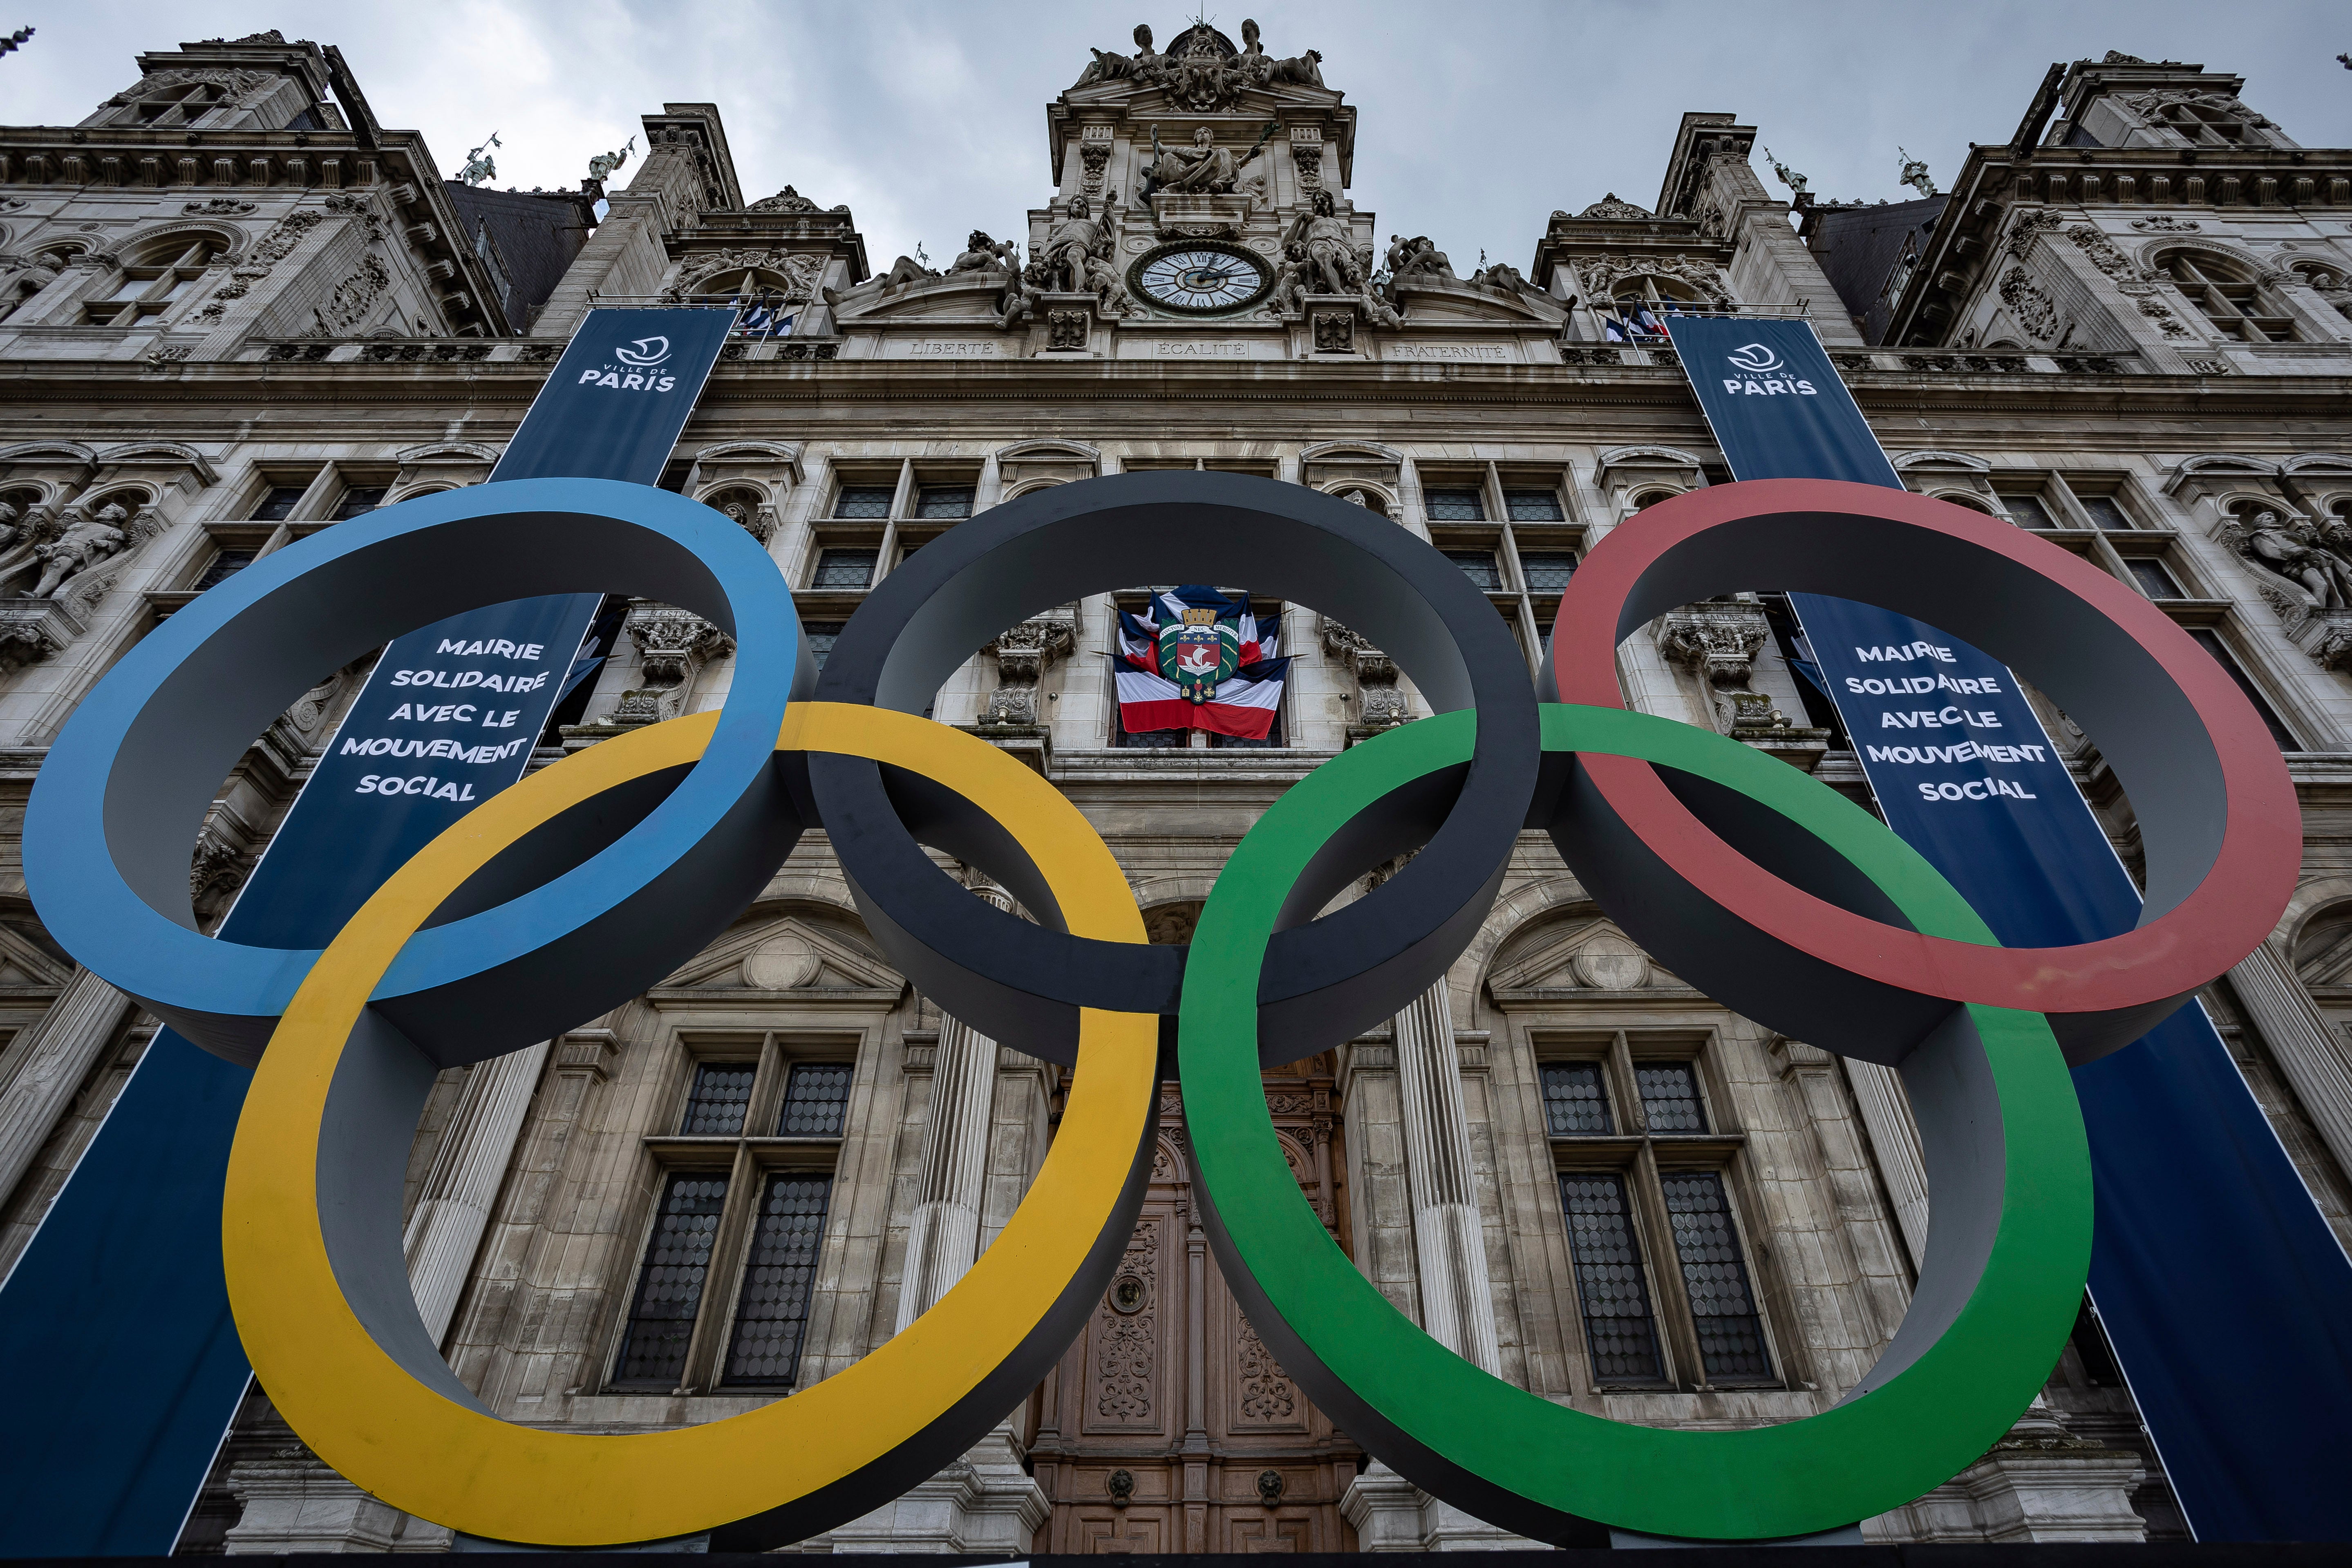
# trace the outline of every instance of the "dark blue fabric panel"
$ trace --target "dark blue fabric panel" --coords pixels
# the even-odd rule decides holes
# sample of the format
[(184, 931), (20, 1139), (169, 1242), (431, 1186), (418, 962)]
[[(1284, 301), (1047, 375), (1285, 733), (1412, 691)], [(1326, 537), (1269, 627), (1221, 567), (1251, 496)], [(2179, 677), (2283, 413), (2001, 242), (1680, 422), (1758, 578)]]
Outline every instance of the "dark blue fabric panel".
[[(2352, 1540), (2352, 1488), (2346, 1487), (2342, 1411), (2352, 1406), (2352, 1268), (2202, 1009), (2189, 1005), (2133, 1046), (2075, 1071), (2096, 1179), (2092, 1296), (2192, 1529), (2201, 1541)], [(1932, 627), (1864, 604), (1792, 594), (1812, 655), (1890, 826), (1937, 867), (2010, 945), (2056, 945), (2099, 939), (2134, 927), (2141, 900), (2009, 673), (1997, 661)], [(1738, 478), (1823, 478), (1895, 486), (1895, 472), (1806, 322), (1675, 318), (1674, 339), (1718, 442)], [(1999, 692), (1952, 690), (1944, 680), (1997, 683)], [(2041, 756), (1974, 753), (1981, 746), (2039, 749)], [(1805, 383), (1811, 392), (1762, 390), (1765, 380)], [(1745, 374), (1740, 361), (1780, 366), (1771, 376)], [(1932, 675), (1931, 688), (1891, 689)], [(1925, 643), (1937, 652), (1888, 658)]]
[[(250, 1375), (228, 1310), (219, 1247), (221, 1187), (248, 1075), (164, 1029), (160, 1033), (0, 1293), (0, 1408), (19, 1417), (0, 1422), (0, 1557), (169, 1553)], [(592, 594), (519, 601), (461, 615), (390, 644), (222, 928), (247, 943), (320, 947), (408, 856), (475, 805), (520, 778), (600, 601)], [(490, 478), (595, 477), (649, 485), (657, 482), (734, 322), (731, 309), (592, 310)], [(467, 671), (543, 681), (492, 703), (476, 685), (430, 687), (435, 719), (413, 717), (425, 692), (394, 678), (421, 668), (453, 680)], [(519, 741), (496, 759), (344, 754), (343, 742), (376, 738), (478, 748)], [(535, 654), (445, 655), (441, 644), (502, 641)], [(433, 782), (396, 797), (357, 787), (370, 775)], [(472, 703), (465, 719), (439, 711)]]

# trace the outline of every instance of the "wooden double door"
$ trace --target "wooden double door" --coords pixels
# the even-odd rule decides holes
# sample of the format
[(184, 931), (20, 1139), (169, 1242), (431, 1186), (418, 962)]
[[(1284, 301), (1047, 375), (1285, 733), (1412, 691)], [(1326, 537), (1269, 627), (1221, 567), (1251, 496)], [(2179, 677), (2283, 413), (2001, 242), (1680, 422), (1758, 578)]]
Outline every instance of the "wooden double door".
[[(1352, 1551), (1357, 1543), (1338, 1505), (1365, 1458), (1288, 1377), (1240, 1310), (1209, 1250), (1193, 1200), (1180, 1096), (1173, 1082), (1162, 1085), (1159, 1143), (1148, 1196), (1118, 1272), (1082, 1337), (1033, 1396), (1031, 1461), (1053, 1509), (1034, 1546), (1038, 1552), (1281, 1552)], [(1348, 1236), (1343, 1159), (1328, 1058), (1265, 1075), (1265, 1089), (1285, 1156), (1333, 1237)]]

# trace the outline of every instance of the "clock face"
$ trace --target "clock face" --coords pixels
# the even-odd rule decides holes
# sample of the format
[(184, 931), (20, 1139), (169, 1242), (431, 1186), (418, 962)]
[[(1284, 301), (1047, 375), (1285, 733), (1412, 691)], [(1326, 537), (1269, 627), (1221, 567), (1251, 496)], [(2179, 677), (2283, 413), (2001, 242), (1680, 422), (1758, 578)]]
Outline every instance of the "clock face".
[(1144, 254), (1130, 269), (1129, 288), (1161, 308), (1174, 312), (1209, 314), (1235, 310), (1255, 302), (1270, 286), (1269, 269), (1258, 257), (1242, 248), (1202, 242), (1187, 242), (1160, 247)]

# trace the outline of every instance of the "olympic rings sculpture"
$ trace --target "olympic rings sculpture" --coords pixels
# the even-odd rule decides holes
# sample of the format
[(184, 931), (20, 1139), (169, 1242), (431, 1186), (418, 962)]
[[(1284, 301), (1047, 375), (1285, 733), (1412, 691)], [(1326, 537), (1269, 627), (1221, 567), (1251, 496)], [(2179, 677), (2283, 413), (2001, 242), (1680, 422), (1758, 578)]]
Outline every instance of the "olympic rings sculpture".
[[(26, 879), (48, 927), (79, 960), (215, 1052), (259, 1063), (233, 1149), (222, 1231), (233, 1310), (256, 1372), (299, 1435), (341, 1473), (393, 1505), (486, 1539), (561, 1547), (711, 1535), (722, 1550), (787, 1543), (873, 1510), (968, 1448), (1061, 1356), (1109, 1283), (1143, 1200), (1157, 1111), (1158, 1017), (1171, 1012), (1203, 1219), (1226, 1279), (1284, 1365), (1355, 1439), (1423, 1489), (1531, 1538), (1586, 1540), (1597, 1525), (1695, 1540), (1784, 1538), (1841, 1527), (1915, 1499), (1984, 1453), (2039, 1390), (2071, 1327), (2089, 1260), (2090, 1163), (2065, 1058), (2115, 1048), (2254, 946), (2283, 910), (2301, 850), (2292, 784), (2252, 705), (2167, 617), (2084, 562), (1980, 516), (1896, 490), (1809, 480), (1719, 487), (1654, 507), (1591, 552), (1563, 601), (1539, 705), (1507, 629), (1455, 566), (1384, 519), (1292, 485), (1174, 473), (1061, 486), (966, 521), (884, 581), (843, 633), (814, 695), (791, 600), (767, 555), (727, 519), (662, 491), (593, 480), (514, 481), (403, 503), (274, 553), (180, 612), (110, 671), (58, 738), (27, 809)], [(890, 960), (950, 1012), (1009, 1044), (1076, 1067), (1066, 1118), (1011, 1224), (934, 1308), (849, 1370), (744, 1415), (674, 1431), (590, 1436), (504, 1422), (454, 1377), (419, 1321), (401, 1260), (400, 1177), (435, 1072), (520, 1047), (618, 1005), (694, 954), (756, 896), (807, 825), (821, 824)], [(1454, 1357), (1386, 1302), (1325, 1233), (1280, 1158), (1257, 1074), (1360, 1033), (1442, 975), (1478, 929), (1523, 829), (1543, 829), (1611, 916), (1685, 979), (1774, 1029), (1899, 1069), (1919, 1121), (1937, 1217), (1911, 1310), (1876, 1367), (1827, 1410), (1774, 1427), (1696, 1433), (1615, 1424), (1530, 1394)], [(2075, 949), (2006, 951), (1946, 881), (1871, 816), (1809, 776), (1721, 736), (1623, 709), (1614, 645), (1664, 608), (1762, 582), (1856, 597), (1927, 619), (2009, 661), (2088, 725), (2129, 793), (2147, 838), (2149, 913), (2137, 932)], [(726, 706), (596, 745), (489, 799), (413, 858), (319, 953), (239, 947), (194, 932), (184, 856), (218, 778), (307, 679), (415, 626), (481, 603), (590, 589), (632, 592), (693, 608), (739, 638)], [(1328, 761), (1264, 815), (1219, 876), (1190, 950), (1151, 946), (1110, 850), (1050, 784), (982, 741), (914, 715), (955, 666), (1001, 627), (1085, 593), (1174, 577), (1241, 578), (1349, 621), (1389, 650), (1436, 711)], [(965, 858), (1010, 888), (1035, 922), (997, 912), (940, 874), (920, 845)], [(1317, 911), (1374, 864), (1425, 846), (1402, 873), (1330, 915)]]

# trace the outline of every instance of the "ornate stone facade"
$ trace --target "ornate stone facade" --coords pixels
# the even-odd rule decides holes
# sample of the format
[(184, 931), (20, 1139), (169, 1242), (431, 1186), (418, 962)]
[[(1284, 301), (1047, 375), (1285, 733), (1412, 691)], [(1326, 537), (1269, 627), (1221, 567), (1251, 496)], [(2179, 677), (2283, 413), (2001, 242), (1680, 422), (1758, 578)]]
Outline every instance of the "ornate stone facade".
[[(715, 106), (674, 103), (643, 116), (643, 146), (559, 275), (500, 282), (463, 204), (409, 133), (350, 124), (315, 50), (263, 37), (142, 57), (142, 81), (77, 126), (0, 131), (0, 345), (13, 418), (0, 445), (0, 787), (16, 807), (75, 704), (160, 620), (255, 559), (384, 503), (484, 479), (568, 336), (594, 302), (741, 299), (792, 321), (732, 342), (665, 481), (739, 521), (789, 582), (818, 658), (877, 581), (967, 518), (1059, 483), (1179, 467), (1314, 486), (1427, 540), (1477, 582), (1534, 664), (1579, 558), (1656, 499), (1727, 478), (1667, 344), (1611, 335), (1625, 303), (1811, 316), (1909, 486), (2040, 531), (2149, 595), (2239, 671), (2273, 710), (2310, 826), (2305, 884), (2272, 942), (2205, 993), (2249, 1080), (2330, 1222), (2352, 1237), (2352, 152), (2295, 148), (2218, 72), (2117, 61), (2074, 68), (2060, 105), (2093, 142), (1979, 146), (1898, 271), (1849, 286), (1811, 245), (1830, 209), (1772, 200), (1748, 163), (1755, 129), (1714, 112), (1684, 117), (1650, 206), (1580, 189), (1575, 166), (1531, 167), (1558, 206), (1527, 258), (1460, 277), (1435, 238), (1356, 207), (1344, 56), (1198, 24), (1157, 50), (1102, 51), (1049, 106), (1037, 206), (995, 218), (944, 271), (909, 258), (877, 276), (849, 210), (784, 192), (746, 201)], [(1664, 972), (1603, 916), (1540, 835), (1525, 837), (1486, 923), (1444, 980), (1390, 1025), (1265, 1082), (1299, 1188), (1375, 1288), (1454, 1350), (1543, 1397), (1622, 1420), (1718, 1426), (1790, 1420), (1832, 1405), (1887, 1347), (1916, 1279), (1933, 1199), (1897, 1079), (1760, 1029)], [(444, 1078), (416, 1133), (407, 1178), (409, 1278), (455, 1373), (502, 1415), (560, 1427), (638, 1430), (713, 1419), (779, 1396), (728, 1357), (772, 1133), (794, 1113), (793, 1179), (820, 1184), (791, 1387), (825, 1378), (896, 1334), (999, 1234), (1055, 1133), (1065, 1074), (944, 1016), (889, 964), (817, 834), (730, 929), (658, 987), (534, 1049)], [(1060, 1367), (981, 1445), (912, 1493), (807, 1550), (1413, 1550), (1517, 1544), (1367, 1459), (1278, 1363), (1217, 1274), (1190, 1189), (1181, 1102), (1169, 1085), (1149, 1200), (1120, 1272)], [(940, 689), (930, 715), (1017, 752), (1084, 811), (1118, 855), (1155, 941), (1181, 941), (1240, 833), (1320, 761), (1430, 710), (1409, 668), (1309, 604), (1283, 607), (1289, 680), (1272, 746), (1127, 744), (1108, 679), (1121, 595), (1105, 591), (1006, 627)], [(1963, 1477), (1865, 1527), (1880, 1540), (2117, 1540), (2184, 1533), (2126, 1386), (2087, 1315), (2035, 1413)], [(0, 1271), (26, 1243), (142, 1048), (152, 1023), (46, 944), (0, 817)], [(1864, 799), (1852, 742), (1809, 685), (1785, 601), (1761, 582), (1748, 596), (1675, 608), (1620, 647), (1630, 702), (1755, 744)], [(257, 1398), (239, 1419), (184, 1544), (240, 1552), (442, 1550), (447, 1532), (376, 1504), (310, 1457)], [(596, 670), (541, 741), (538, 762), (726, 697), (732, 640), (670, 605), (614, 601)], [(356, 686), (360, 670), (272, 672), (298, 700), (239, 762), (189, 853), (192, 908), (212, 920), (264, 847)], [(1682, 1084), (1675, 1162), (1713, 1180), (1755, 1312), (1750, 1364), (1710, 1366), (1690, 1311), (1643, 1086)], [(666, 1182), (730, 1173), (697, 1333), (675, 1363), (631, 1373), (620, 1352)], [(1659, 1348), (1654, 1377), (1612, 1369), (1586, 1328), (1562, 1178), (1617, 1173)], [(1128, 285), (1130, 266), (1181, 223), (1265, 258), (1269, 289), (1222, 316), (1165, 310)], [(2126, 857), (2137, 831), (2088, 738), (2051, 710), (2047, 722)], [(1606, 1151), (1564, 1110), (1614, 1106)]]

